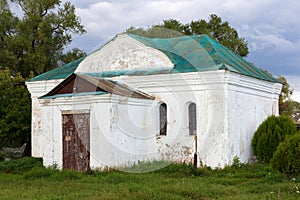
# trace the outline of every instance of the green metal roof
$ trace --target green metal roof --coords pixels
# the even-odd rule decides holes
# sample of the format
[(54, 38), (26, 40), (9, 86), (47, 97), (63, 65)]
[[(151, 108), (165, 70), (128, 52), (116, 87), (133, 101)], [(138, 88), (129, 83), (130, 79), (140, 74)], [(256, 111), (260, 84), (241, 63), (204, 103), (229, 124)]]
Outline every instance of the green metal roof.
[(149, 38), (143, 37), (136, 35), (128, 34), (133, 38), (141, 42), (146, 45), (154, 48), (160, 50), (166, 54), (170, 60), (174, 63), (175, 67), (173, 68), (172, 73), (196, 72), (218, 70), (227, 70), (264, 80), (274, 82), (280, 82), (268, 73), (263, 70), (256, 67), (251, 63), (247, 61), (240, 56), (235, 54), (212, 38), (204, 34), (202, 35), (186, 36), (174, 38), (165, 38), (161, 39), (157, 38)]
[(81, 58), (65, 65), (55, 68), (54, 69), (44, 73), (29, 80), (30, 82), (33, 81), (51, 80), (58, 79), (64, 79), (68, 77), (69, 75), (73, 74), (76, 69), (80, 63), (84, 60), (85, 57), (84, 57), (82, 58)]
[[(174, 65), (174, 67), (170, 69), (165, 66), (159, 69), (143, 69), (142, 65), (140, 69), (130, 70), (108, 71), (97, 73), (90, 72), (86, 74), (99, 77), (111, 77), (123, 75), (133, 75), (137, 76), (157, 74), (177, 73), (194, 72), (221, 70), (226, 70), (257, 78), (263, 80), (274, 82), (279, 82), (278, 80), (263, 70), (256, 67), (251, 63), (247, 61), (240, 56), (235, 54), (225, 47), (218, 43), (218, 42), (207, 35), (202, 35), (186, 36), (174, 38), (165, 38), (161, 39), (157, 38), (148, 38), (132, 34), (128, 34), (129, 36), (145, 45), (162, 51), (170, 60)], [(54, 69), (36, 77), (35, 77), (29, 81), (32, 81), (59, 79), (64, 79), (73, 73), (85, 57), (68, 64)]]

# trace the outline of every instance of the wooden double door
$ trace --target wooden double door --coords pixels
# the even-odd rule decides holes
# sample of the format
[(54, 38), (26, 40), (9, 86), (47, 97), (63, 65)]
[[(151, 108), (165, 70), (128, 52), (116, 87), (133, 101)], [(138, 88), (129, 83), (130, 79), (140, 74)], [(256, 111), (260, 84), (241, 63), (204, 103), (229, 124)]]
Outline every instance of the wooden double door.
[(63, 169), (71, 169), (84, 172), (88, 170), (90, 161), (90, 113), (77, 113), (75, 114), (63, 114), (62, 117), (63, 122), (62, 127), (63, 131)]

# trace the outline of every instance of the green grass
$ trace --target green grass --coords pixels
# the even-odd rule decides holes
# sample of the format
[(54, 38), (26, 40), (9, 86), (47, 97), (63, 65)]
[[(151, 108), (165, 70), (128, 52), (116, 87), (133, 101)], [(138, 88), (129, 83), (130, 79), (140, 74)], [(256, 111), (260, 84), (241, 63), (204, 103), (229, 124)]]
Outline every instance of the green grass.
[[(117, 171), (107, 172), (91, 172), (85, 174), (67, 170), (62, 171), (52, 168), (45, 168), (41, 166), (41, 160), (30, 158), (23, 159), (0, 163), (0, 199), (108, 199), (228, 199), (232, 200), (237, 199), (278, 199), (278, 193), (280, 193), (280, 199), (300, 199), (300, 177), (294, 179), (288, 178), (273, 170), (269, 166), (257, 164), (250, 165), (250, 164), (231, 167), (227, 167), (221, 170), (214, 170), (207, 168), (194, 169), (192, 166), (184, 164), (171, 164), (160, 170), (149, 173), (126, 173)], [(148, 163), (150, 166), (154, 163)], [(140, 165), (148, 165), (143, 163)]]

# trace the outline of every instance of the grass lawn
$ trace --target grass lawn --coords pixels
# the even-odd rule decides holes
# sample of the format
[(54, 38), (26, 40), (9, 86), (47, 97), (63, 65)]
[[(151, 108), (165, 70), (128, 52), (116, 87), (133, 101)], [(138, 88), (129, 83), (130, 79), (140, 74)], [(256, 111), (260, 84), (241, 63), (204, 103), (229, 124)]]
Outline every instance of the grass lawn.
[(279, 199), (300, 199), (300, 178), (293, 179), (285, 177), (268, 166), (256, 164), (228, 167), (222, 170), (212, 170), (208, 168), (195, 169), (191, 166), (183, 164), (172, 164), (158, 171), (138, 174), (120, 172), (116, 171), (110, 172), (93, 172), (86, 174), (70, 171), (61, 171), (42, 167), (40, 159), (26, 158), (24, 159), (0, 163), (0, 199), (97, 199), (232, 199)]

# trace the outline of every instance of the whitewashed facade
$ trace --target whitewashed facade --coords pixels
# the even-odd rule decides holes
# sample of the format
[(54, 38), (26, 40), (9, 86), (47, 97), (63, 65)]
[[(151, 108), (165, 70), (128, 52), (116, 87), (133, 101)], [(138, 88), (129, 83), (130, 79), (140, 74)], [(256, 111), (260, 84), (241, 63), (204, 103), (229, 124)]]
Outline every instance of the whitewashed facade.
[[(106, 78), (151, 95), (153, 99), (134, 98), (130, 96), (124, 96), (110, 92), (98, 95), (87, 94), (83, 95), (63, 95), (40, 99), (65, 79), (29, 81), (27, 85), (32, 97), (32, 157), (42, 157), (45, 166), (56, 165), (63, 168), (64, 162), (63, 133), (63, 114), (89, 113), (89, 167), (96, 168), (129, 166), (140, 161), (167, 160), (178, 162), (192, 162), (195, 152), (198, 156), (198, 167), (201, 163), (213, 167), (223, 167), (227, 165), (231, 165), (235, 156), (239, 157), (241, 162), (247, 162), (252, 158), (251, 141), (254, 133), (260, 123), (270, 115), (278, 115), (278, 99), (281, 89), (281, 83), (263, 80), (225, 69), (218, 70), (190, 72), (184, 73), (167, 73), (111, 76)], [(134, 70), (142, 66), (147, 69), (173, 68), (173, 64), (167, 56), (160, 51), (135, 40), (124, 34), (117, 37), (108, 43), (104, 47), (88, 56), (79, 64), (74, 73), (78, 74), (125, 70)], [(191, 103), (196, 103), (196, 123), (197, 149), (195, 149), (195, 136), (190, 134), (188, 108)], [(159, 107), (164, 102), (167, 107), (167, 128), (166, 135), (160, 135), (160, 116)]]

